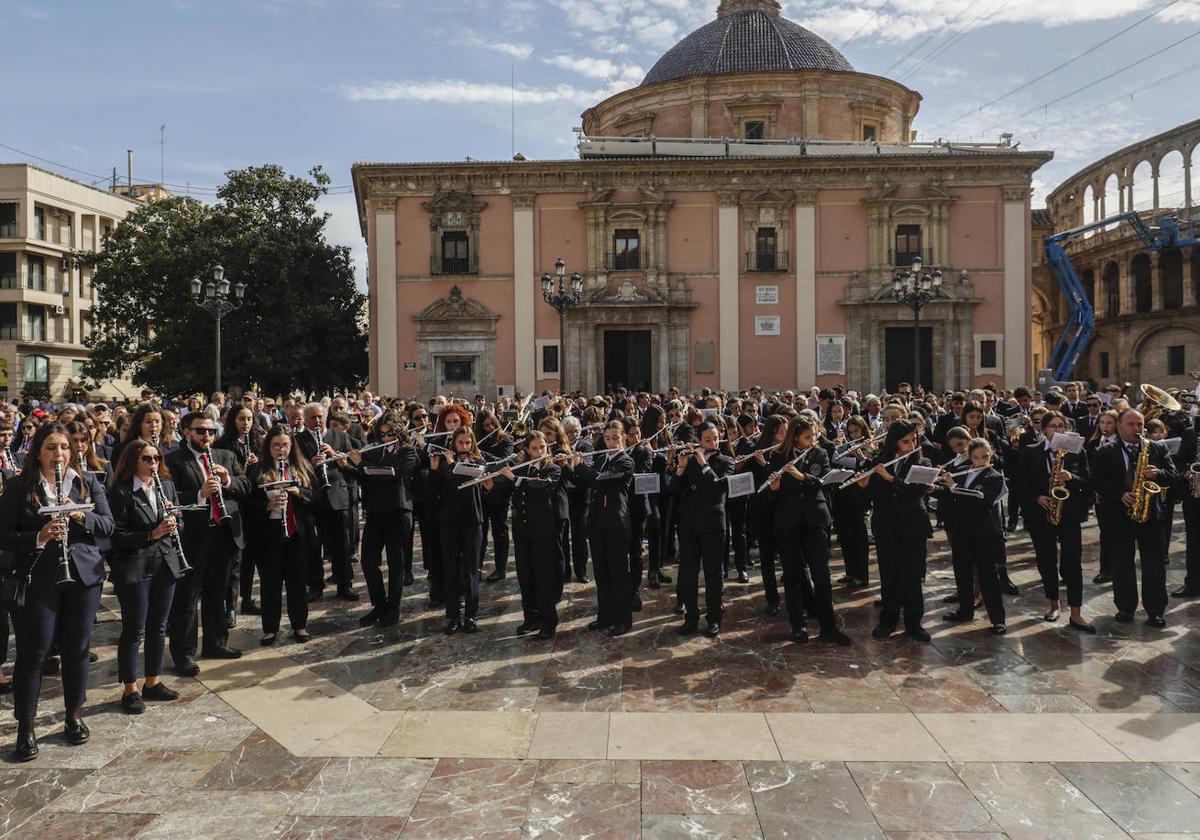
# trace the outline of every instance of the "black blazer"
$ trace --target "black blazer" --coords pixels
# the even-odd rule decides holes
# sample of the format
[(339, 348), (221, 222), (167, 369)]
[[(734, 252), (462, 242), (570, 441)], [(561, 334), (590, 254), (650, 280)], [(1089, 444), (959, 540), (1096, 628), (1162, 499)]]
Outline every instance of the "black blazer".
[[(574, 472), (572, 467), (564, 464), (560, 469), (560, 475), (559, 484), (555, 492), (555, 517), (560, 522), (568, 521), (570, 517), (569, 487), (574, 483)], [(559, 445), (555, 444), (550, 446), (549, 452), (553, 455), (565, 454), (566, 450)]]
[[(890, 482), (873, 473), (866, 488), (873, 504), (872, 529), (894, 529), (903, 534), (931, 537), (933, 533), (926, 504), (926, 497), (930, 490), (928, 485), (903, 483), (913, 465), (931, 466), (927, 459), (916, 456), (912, 456), (887, 469), (896, 477)], [(881, 464), (886, 461), (881, 454), (876, 460)]]
[[(511, 458), (514, 450), (514, 444), (511, 438), (506, 437), (498, 439), (494, 436), (485, 443), (481, 450), (485, 455), (489, 471), (494, 471), (504, 466), (511, 466), (515, 465), (515, 459)], [(494, 483), (491, 491), (485, 489), (483, 500), (485, 508), (494, 511), (502, 511), (507, 508), (511, 491), (511, 485), (506, 482)]]
[[(953, 536), (974, 539), (992, 538), (998, 540), (1003, 540), (1002, 530), (993, 510), (995, 504), (1003, 492), (1005, 485), (1005, 477), (993, 467), (976, 474), (969, 488), (985, 493), (983, 498), (953, 492), (939, 484), (935, 492), (938, 502), (938, 509), (948, 530)], [(956, 486), (963, 487), (968, 479), (966, 474), (954, 478)]]
[[(633, 461), (635, 474), (647, 474), (655, 472), (655, 463), (656, 457), (653, 453), (650, 446), (638, 444), (629, 453)], [(635, 494), (633, 485), (631, 481), (628, 494), (631, 519), (635, 522), (644, 521), (651, 513), (649, 496), (645, 494)]]
[(670, 471), (668, 489), (677, 499), (676, 516), (679, 528), (694, 533), (724, 533), (726, 521), (725, 503), (727, 496), (728, 485), (726, 478), (733, 470), (733, 461), (728, 456), (715, 453), (706, 456), (707, 464), (703, 467), (699, 466), (695, 458), (690, 458), (682, 476)]
[[(247, 543), (253, 546), (263, 546), (284, 540), (282, 520), (270, 518), (269, 501), (266, 490), (260, 487), (262, 473), (266, 470), (268, 465), (260, 462), (252, 465), (245, 479), (252, 488), (244, 503)], [(294, 513), (296, 529), (292, 539), (312, 540), (315, 530), (313, 511), (315, 492), (314, 488), (300, 486), (299, 497), (289, 496), (289, 505)]]
[[(797, 466), (802, 473), (814, 478), (801, 481), (785, 473), (780, 480), (779, 490), (773, 493), (775, 500), (775, 522), (777, 526), (785, 524), (789, 525), (802, 523), (808, 527), (827, 528), (833, 524), (819, 478), (828, 471), (829, 458), (825, 450), (819, 446), (806, 453), (803, 459)], [(795, 457), (795, 452), (785, 454), (771, 453), (770, 472), (780, 470)]]
[[(151, 540), (150, 534), (163, 520), (165, 514), (152, 508), (144, 493), (135, 491), (131, 480), (110, 488), (108, 499), (116, 527), (112, 541), (113, 550), (109, 556), (110, 578), (116, 584), (135, 584), (148, 574), (153, 574), (163, 562), (168, 562), (168, 557), (178, 559), (173, 538), (169, 536)], [(170, 480), (162, 480), (163, 497), (158, 500), (159, 508), (163, 507), (164, 500), (171, 505), (179, 505), (174, 483)], [(183, 525), (179, 523), (181, 539)]]
[(591, 490), (587, 521), (588, 528), (594, 530), (613, 530), (631, 528), (631, 516), (629, 508), (629, 497), (634, 469), (634, 459), (625, 451), (595, 457), (590, 465), (586, 460), (574, 468), (574, 475), (577, 482)]
[(515, 485), (503, 476), (493, 479), (494, 483), (508, 488), (512, 501), (512, 529), (514, 538), (523, 540), (542, 541), (555, 545), (558, 539), (559, 531), (555, 515), (556, 495), (561, 482), (561, 468), (550, 463), (539, 470), (530, 469), (515, 473), (517, 481)]
[[(209, 449), (211, 464), (223, 466), (229, 472), (230, 484), (221, 488), (229, 519), (219, 527), (228, 527), (230, 536), (238, 548), (244, 548), (244, 541), (240, 503), (248, 497), (252, 486), (243, 473), (234, 454), (225, 450)], [(205, 480), (203, 470), (190, 447), (182, 447), (168, 454), (166, 459), (181, 504), (185, 506), (197, 504), (199, 491)], [(211, 524), (211, 513), (207, 505), (204, 510), (184, 511), (183, 543), (186, 554), (197, 556), (206, 538), (206, 533)]]
[[(411, 480), (417, 465), (417, 455), (412, 446), (399, 445), (390, 450), (386, 449), (373, 450), (363, 455), (360, 466), (349, 465), (348, 471), (362, 485), (364, 492), (364, 510), (369, 513), (385, 513), (413, 510), (413, 504), (410, 492)], [(369, 475), (365, 472), (367, 467), (378, 468), (392, 468), (394, 475)]]
[[(1037, 443), (1020, 449), (1019, 484), (1019, 493), (1032, 515), (1037, 515), (1041, 508), (1035, 507), (1037, 497), (1049, 496), (1050, 476), (1050, 459), (1054, 453), (1047, 453), (1044, 443)], [(1067, 453), (1063, 467), (1074, 476), (1067, 486), (1070, 496), (1064, 504), (1062, 521), (1081, 522), (1086, 521), (1093, 499), (1088, 459), (1084, 453), (1075, 454)]]
[[(0, 500), (0, 549), (16, 556), (18, 568), (27, 569), (31, 566), (31, 591), (51, 592), (55, 589), (59, 563), (59, 542), (51, 540), (40, 553), (36, 546), (38, 532), (52, 517), (36, 513), (45, 500), (39, 490), (36, 502), (25, 499), (23, 481), (15, 480), (8, 483)], [(70, 562), (73, 578), (86, 586), (101, 584), (104, 577), (102, 549), (97, 543), (112, 536), (115, 525), (103, 486), (92, 477), (84, 477), (88, 495), (87, 501), (95, 504), (95, 510), (85, 513), (83, 523), (69, 521), (68, 538)], [(74, 502), (83, 501), (78, 483), (73, 483), (67, 496)]]
[[(326, 461), (325, 468), (330, 486), (325, 489), (320, 467), (313, 467), (315, 475), (314, 497), (316, 510), (339, 511), (348, 511), (350, 507), (350, 494), (343, 468), (335, 461)], [(327, 429), (321, 442), (329, 444), (336, 453), (348, 453), (354, 447), (348, 433)], [(299, 446), (304, 457), (310, 461), (317, 453), (317, 444), (312, 433), (306, 429), (294, 436), (294, 443)]]
[(430, 494), (429, 503), (431, 508), (436, 514), (439, 525), (443, 527), (454, 528), (466, 525), (478, 525), (483, 522), (482, 499), (482, 485), (477, 484), (465, 490), (458, 489), (460, 485), (470, 480), (469, 476), (453, 474), (453, 464), (443, 459), (438, 470), (430, 472), (429, 486)]
[[(1109, 522), (1116, 524), (1132, 524), (1122, 500), (1123, 494), (1132, 490), (1133, 484), (1131, 473), (1135, 456), (1130, 456), (1131, 464), (1127, 470), (1122, 440), (1119, 436), (1114, 442), (1100, 447), (1096, 452), (1092, 466), (1092, 482), (1100, 498), (1098, 515), (1109, 517)], [(1148, 463), (1160, 470), (1155, 482), (1166, 487), (1172, 486), (1178, 477), (1167, 447), (1163, 442), (1144, 441), (1143, 445), (1151, 446)], [(1159, 521), (1167, 515), (1167, 509), (1160, 497), (1151, 503), (1150, 521)]]

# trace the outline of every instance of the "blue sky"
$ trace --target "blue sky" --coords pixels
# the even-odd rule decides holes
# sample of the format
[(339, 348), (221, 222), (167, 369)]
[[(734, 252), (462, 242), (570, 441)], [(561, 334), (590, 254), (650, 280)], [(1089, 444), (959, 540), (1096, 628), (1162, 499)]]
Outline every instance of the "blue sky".
[[(532, 158), (571, 157), (580, 111), (604, 96), (636, 84), (664, 51), (715, 15), (717, 0), (113, 0), (101, 4), (83, 0), (2, 0), (0, 22), (7, 66), (0, 142), (54, 162), (40, 164), (88, 182), (125, 169), (125, 148), (135, 150), (135, 180), (160, 180), (160, 126), (166, 124), (164, 179), (177, 191), (209, 197), (227, 169), (274, 161), (299, 174), (320, 163), (333, 177), (331, 239), (353, 246), (361, 278), (364, 253), (349, 187), (352, 162), (507, 159), (513, 150), (512, 83), (515, 76), (515, 149)], [(896, 78), (925, 96), (916, 124), (923, 138), (992, 139), (1009, 130), (1027, 147), (1052, 149), (1057, 159), (1036, 175), (1037, 198), (1085, 164), (1121, 146), (1198, 117), (1200, 0), (785, 0), (784, 13), (839, 46), (857, 70)], [(1113, 36), (1090, 54), (981, 110), (984, 105)], [(0, 147), (0, 161), (30, 160), (11, 149)], [(1117, 70), (1112, 79), (1075, 92)]]

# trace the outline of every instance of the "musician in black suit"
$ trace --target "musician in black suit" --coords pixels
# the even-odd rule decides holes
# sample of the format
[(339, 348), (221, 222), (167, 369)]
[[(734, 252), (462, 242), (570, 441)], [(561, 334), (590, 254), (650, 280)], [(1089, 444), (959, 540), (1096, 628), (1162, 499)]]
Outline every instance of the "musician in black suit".
[(216, 435), (215, 422), (202, 412), (190, 412), (180, 421), (185, 437), (184, 445), (167, 455), (167, 464), (182, 506), (201, 505), (201, 509), (185, 511), (183, 541), (185, 554), (194, 571), (178, 581), (171, 609), (169, 632), (169, 646), (176, 672), (184, 676), (194, 676), (200, 671), (195, 659), (198, 644), (198, 628), (202, 626), (204, 637), (201, 656), (217, 658), (239, 658), (242, 652), (229, 646), (225, 604), (231, 562), (235, 553), (244, 548), (240, 503), (248, 496), (251, 487), (231, 452), (211, 448)]
[(1200, 486), (1200, 476), (1193, 476), (1190, 467), (1200, 459), (1197, 443), (1198, 431), (1193, 420), (1193, 425), (1183, 431), (1180, 449), (1176, 461), (1179, 474), (1179, 494), (1182, 501), (1182, 511), (1185, 525), (1186, 577), (1183, 585), (1171, 593), (1173, 598), (1190, 598), (1200, 596), (1200, 496), (1193, 491), (1194, 487)]
[(482, 492), (480, 483), (460, 490), (460, 485), (472, 480), (474, 468), (483, 468), (483, 461), (470, 426), (463, 426), (450, 437), (450, 452), (432, 454), (429, 484), (431, 507), (436, 513), (440, 528), (445, 574), (447, 624), (444, 632), (448, 636), (459, 632), (472, 633), (479, 631), (476, 622), (479, 592), (479, 571), (478, 556), (483, 521)]
[[(807, 417), (797, 416), (791, 420), (783, 443), (773, 451), (770, 463), (772, 480), (771, 489), (775, 497), (774, 534), (783, 569), (785, 602), (792, 629), (792, 641), (803, 643), (808, 641), (806, 612), (811, 612), (820, 619), (820, 639), (848, 646), (851, 640), (838, 628), (834, 610), (829, 567), (829, 547), (832, 522), (820, 478), (828, 471), (829, 457), (816, 438), (816, 427)], [(801, 579), (811, 574), (812, 587), (810, 596)]]
[[(502, 581), (506, 575), (510, 545), (508, 528), (509, 506), (509, 489), (501, 485), (484, 492), (485, 523), (482, 534), (480, 564), (487, 549), (489, 530), (492, 536), (494, 568), (485, 580), (490, 583)], [(477, 420), (480, 449), (491, 470), (499, 469), (503, 464), (512, 464), (514, 445), (512, 439), (501, 426), (499, 419), (491, 411), (483, 411)]]
[(1084, 405), (1086, 410), (1083, 414), (1073, 418), (1075, 425), (1075, 431), (1087, 440), (1093, 436), (1097, 428), (1100, 416), (1103, 410), (1103, 406), (1098, 396), (1089, 394)]
[[(632, 483), (629, 492), (630, 525), (629, 546), (629, 576), (632, 595), (632, 612), (639, 612), (642, 608), (640, 592), (645, 566), (643, 544), (647, 531), (647, 524), (651, 514), (651, 505), (647, 494), (637, 494)], [(649, 443), (642, 442), (640, 423), (636, 417), (629, 416), (621, 421), (626, 437), (626, 445), (634, 464), (634, 475), (653, 473), (656, 456)]]
[(322, 552), (329, 555), (333, 580), (337, 589), (336, 598), (356, 603), (360, 598), (352, 587), (353, 572), (349, 560), (349, 547), (347, 541), (347, 522), (350, 506), (350, 496), (345, 474), (346, 462), (334, 457), (352, 451), (353, 445), (347, 433), (326, 428), (326, 408), (319, 403), (310, 403), (303, 408), (305, 429), (295, 437), (303, 456), (310, 460), (316, 475), (314, 507), (318, 540), (313, 547), (309, 571), (309, 600), (319, 597), (325, 586)]
[[(1148, 615), (1147, 623), (1158, 628), (1167, 626), (1163, 615), (1168, 601), (1166, 587), (1166, 548), (1161, 520), (1165, 513), (1165, 506), (1159, 498), (1151, 499), (1149, 521), (1139, 524), (1131, 519), (1130, 512), (1135, 502), (1135, 491), (1141, 481), (1151, 481), (1163, 487), (1171, 486), (1177, 476), (1167, 445), (1143, 438), (1144, 416), (1136, 410), (1126, 410), (1117, 420), (1118, 437), (1114, 442), (1097, 450), (1092, 467), (1093, 485), (1101, 497), (1098, 515), (1107, 522), (1106, 537), (1111, 540), (1110, 569), (1113, 579), (1113, 593), (1119, 622), (1132, 622), (1138, 603), (1138, 593), (1135, 551), (1140, 554), (1142, 577), (1142, 601)], [(1139, 477), (1133, 474), (1143, 446), (1150, 447), (1145, 471)]]
[[(403, 418), (397, 412), (387, 411), (372, 427), (370, 441), (385, 446), (360, 455), (357, 450), (350, 455), (351, 471), (363, 488), (364, 506), (367, 517), (362, 540), (362, 570), (371, 602), (371, 609), (359, 619), (359, 624), (365, 627), (377, 622), (383, 627), (398, 624), (406, 569), (411, 567), (411, 560), (406, 557), (413, 527), (413, 506), (409, 491), (411, 477), (416, 467), (417, 455), (410, 443)], [(388, 577), (386, 589), (381, 569), (382, 555), (386, 549)]]
[[(125, 447), (111, 483), (108, 497), (115, 525), (112, 553), (109, 557), (110, 575), (121, 607), (122, 630), (118, 645), (118, 671), (124, 690), (121, 703), (127, 714), (142, 714), (145, 709), (145, 700), (168, 701), (177, 699), (179, 695), (160, 681), (165, 654), (167, 626), (177, 578), (183, 575), (183, 567), (174, 542), (182, 537), (175, 487), (156, 447), (139, 439)], [(138, 691), (138, 652), (144, 638), (144, 690)], [(157, 491), (155, 472), (161, 482), (162, 494)]]
[[(776, 549), (774, 521), (775, 501), (772, 494), (756, 493), (748, 500), (748, 525), (758, 545), (760, 568), (764, 589), (766, 615), (777, 616), (781, 609), (776, 570)], [(751, 445), (748, 452), (738, 453), (744, 455), (752, 454), (736, 467), (736, 471), (753, 473), (756, 490), (766, 481), (771, 471), (768, 457), (770, 448), (782, 446), (787, 436), (788, 418), (781, 414), (773, 414), (764, 419), (758, 445)]]
[[(1059, 412), (1051, 411), (1043, 415), (1039, 423), (1045, 440), (1023, 447), (1020, 451), (1021, 494), (1024, 499), (1027, 513), (1025, 521), (1035, 548), (1038, 567), (1049, 606), (1044, 619), (1050, 623), (1058, 620), (1061, 608), (1059, 593), (1060, 576), (1066, 581), (1071, 628), (1092, 634), (1096, 630), (1082, 617), (1082, 550), (1081, 525), (1087, 518), (1093, 495), (1087, 456), (1082, 453), (1065, 453), (1062, 470), (1052, 477), (1051, 471), (1056, 455), (1052, 442), (1056, 436), (1068, 432), (1069, 419)], [(1049, 489), (1054, 478), (1071, 494), (1061, 505), (1060, 523), (1055, 525), (1048, 519), (1055, 504)]]
[[(39, 754), (34, 729), (44, 665), (56, 641), (61, 655), (61, 673), (66, 712), (65, 733), (69, 743), (76, 745), (86, 742), (91, 734), (82, 718), (88, 675), (90, 641), (104, 575), (103, 559), (96, 540), (111, 537), (115, 527), (103, 486), (93, 478), (65, 468), (62, 490), (70, 502), (94, 504), (94, 510), (55, 518), (37, 513), (41, 506), (60, 501), (54, 478), (54, 464), (66, 465), (70, 461), (71, 441), (64, 425), (50, 421), (34, 434), (20, 480), (9, 481), (0, 500), (0, 549), (15, 555), (19, 579), (24, 578), (24, 602), (13, 611), (17, 648), (14, 676), (14, 713), (19, 723), (14, 759), (27, 762)], [(66, 564), (62, 562), (62, 540), (67, 539)], [(58, 581), (69, 571), (70, 582), (59, 586)]]
[[(587, 583), (587, 564), (589, 553), (589, 529), (587, 524), (590, 501), (590, 491), (588, 487), (574, 478), (573, 471), (568, 468), (563, 473), (563, 488), (566, 495), (569, 518), (569, 527), (565, 533), (564, 552), (564, 580), (570, 580), (572, 570), (578, 583)], [(560, 422), (571, 452), (582, 453), (593, 451), (595, 447), (590, 437), (583, 434), (583, 428), (578, 418), (569, 417)]]
[(702, 568), (705, 584), (707, 635), (713, 639), (720, 634), (723, 612), (722, 598), (725, 521), (725, 504), (728, 487), (726, 476), (733, 471), (733, 459), (719, 453), (719, 431), (713, 423), (705, 422), (698, 426), (699, 448), (679, 451), (669, 478), (669, 490), (675, 496), (679, 543), (679, 582), (677, 590), (685, 612), (684, 624), (676, 631), (681, 635), (692, 635), (697, 631), (699, 618), (698, 596), (699, 576)]
[(1081, 398), (1080, 389), (1077, 383), (1071, 382), (1065, 385), (1064, 389), (1066, 397), (1059, 410), (1066, 418), (1075, 424), (1075, 430), (1082, 435), (1079, 426), (1081, 421), (1089, 415), (1089, 403)]
[(604, 450), (622, 450), (592, 457), (576, 452), (573, 460), (575, 480), (590, 491), (587, 524), (597, 591), (597, 618), (587, 626), (592, 630), (607, 630), (612, 637), (622, 636), (632, 628), (632, 601), (630, 596), (629, 547), (631, 525), (629, 498), (634, 466), (633, 458), (625, 450), (624, 427), (620, 421), (609, 421), (603, 430)]
[[(231, 403), (224, 417), (222, 433), (212, 447), (229, 451), (234, 454), (244, 473), (258, 461), (258, 453), (262, 447), (265, 431), (257, 423), (252, 407), (242, 403)], [(248, 615), (258, 615), (261, 611), (259, 605), (253, 601), (254, 559), (249, 557), (243, 562), (241, 551), (231, 561), (230, 582), (227, 594), (227, 622), (231, 627), (235, 624), (239, 596), (241, 603), (241, 611)]]

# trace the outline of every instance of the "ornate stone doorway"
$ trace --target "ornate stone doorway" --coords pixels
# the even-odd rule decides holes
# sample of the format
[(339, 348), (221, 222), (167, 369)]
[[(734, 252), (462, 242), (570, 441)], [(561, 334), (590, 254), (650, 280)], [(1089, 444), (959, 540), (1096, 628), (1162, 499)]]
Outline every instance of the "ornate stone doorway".
[(452, 394), (470, 399), (479, 392), (490, 400), (496, 399), (495, 348), (495, 327), (499, 316), (477, 301), (464, 298), (456, 285), (447, 298), (436, 301), (413, 318), (417, 323), (418, 357), (418, 378), (421, 395), (426, 398), (435, 394)]

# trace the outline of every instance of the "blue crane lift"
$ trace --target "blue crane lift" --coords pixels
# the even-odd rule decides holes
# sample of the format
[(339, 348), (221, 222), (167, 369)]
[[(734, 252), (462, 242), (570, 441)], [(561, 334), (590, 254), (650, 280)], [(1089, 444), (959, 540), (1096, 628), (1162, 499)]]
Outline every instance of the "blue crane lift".
[(1195, 220), (1182, 222), (1174, 216), (1163, 217), (1151, 225), (1137, 212), (1130, 211), (1046, 237), (1044, 242), (1047, 261), (1070, 309), (1070, 317), (1049, 361), (1049, 368), (1055, 381), (1062, 382), (1070, 380), (1079, 358), (1095, 333), (1095, 315), (1093, 307), (1070, 260), (1066, 247), (1069, 241), (1093, 231), (1128, 222), (1142, 241), (1147, 252), (1160, 252), (1167, 249), (1200, 244)]

